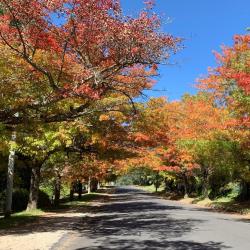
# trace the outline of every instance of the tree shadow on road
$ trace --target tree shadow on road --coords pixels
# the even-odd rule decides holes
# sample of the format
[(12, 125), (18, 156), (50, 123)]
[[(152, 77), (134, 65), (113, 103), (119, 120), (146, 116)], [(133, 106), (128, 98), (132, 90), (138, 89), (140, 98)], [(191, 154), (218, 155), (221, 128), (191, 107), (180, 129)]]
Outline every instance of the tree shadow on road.
[[(40, 217), (37, 223), (21, 227), (0, 232), (0, 235), (20, 235), (38, 232), (53, 232), (59, 230), (66, 230), (71, 232), (58, 243), (54, 249), (62, 249), (63, 244), (70, 239), (72, 233), (77, 236), (78, 243), (72, 242), (72, 246), (66, 249), (77, 249), (102, 250), (113, 249), (120, 250), (127, 249), (131, 250), (142, 249), (156, 250), (165, 249), (187, 250), (191, 249), (198, 250), (219, 250), (227, 247), (218, 242), (211, 242), (201, 243), (190, 241), (175, 241), (175, 238), (179, 238), (188, 233), (194, 233), (201, 223), (205, 223), (206, 219), (199, 220), (197, 219), (180, 219), (172, 217), (167, 213), (184, 209), (177, 205), (168, 205), (162, 204), (153, 199), (148, 201), (142, 196), (146, 193), (135, 192), (127, 192), (117, 193), (110, 198), (109, 202), (99, 203), (93, 207), (81, 206), (77, 208), (78, 215), (76, 217), (73, 211), (62, 213), (58, 213), (52, 216)], [(89, 212), (84, 215), (79, 212)]]
[[(104, 203), (100, 206), (90, 206), (84, 205), (67, 211), (65, 210), (55, 213), (50, 213), (45, 216), (37, 216), (35, 222), (33, 223), (3, 230), (0, 230), (0, 235), (16, 235), (27, 234), (33, 232), (51, 232), (59, 230), (64, 230), (82, 232), (87, 232), (90, 228), (95, 232), (100, 229), (99, 221), (103, 223), (102, 227), (108, 228), (111, 223), (115, 231), (121, 230), (125, 230), (123, 226), (124, 224), (128, 225), (128, 229), (129, 231), (133, 221), (134, 227), (142, 224), (142, 218), (148, 217), (147, 213), (155, 213), (175, 209), (175, 207), (159, 205), (159, 204), (152, 202), (141, 202), (109, 203)], [(160, 214), (155, 220), (162, 220), (157, 223), (164, 223)], [(148, 221), (147, 224), (153, 223), (153, 221)], [(142, 213), (145, 215), (140, 215), (136, 213)], [(80, 213), (88, 213), (89, 215), (82, 214)], [(152, 218), (155, 218), (155, 214)]]
[(156, 250), (190, 250), (214, 250), (229, 249), (230, 247), (225, 246), (221, 243), (212, 242), (212, 241), (204, 243), (199, 243), (191, 241), (159, 241), (147, 240), (143, 241), (127, 240), (116, 240), (105, 243), (104, 242), (103, 246), (100, 246), (88, 248), (89, 247), (83, 248), (75, 248), (75, 250), (113, 250), (117, 249), (122, 250)]

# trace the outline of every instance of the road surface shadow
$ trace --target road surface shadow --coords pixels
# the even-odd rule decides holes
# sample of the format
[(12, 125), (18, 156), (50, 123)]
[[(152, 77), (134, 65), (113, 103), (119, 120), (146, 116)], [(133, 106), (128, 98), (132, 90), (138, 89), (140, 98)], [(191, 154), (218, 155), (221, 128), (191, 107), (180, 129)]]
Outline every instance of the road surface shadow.
[[(161, 214), (165, 211), (175, 209), (175, 207), (159, 205), (159, 204), (152, 202), (144, 202), (142, 201), (138, 202), (134, 202), (104, 203), (100, 206), (95, 206), (91, 207), (85, 206), (72, 209), (68, 212), (54, 214), (46, 216), (41, 216), (33, 223), (18, 227), (11, 228), (3, 230), (0, 230), (0, 235), (20, 235), (38, 232), (48, 232), (60, 230), (76, 231), (85, 233), (91, 228), (95, 232), (99, 231), (101, 233), (103, 227), (107, 228), (105, 233), (109, 232), (108, 228), (112, 225), (113, 231), (117, 232), (131, 229), (130, 227), (136, 228), (136, 224), (139, 226), (146, 222), (145, 226), (155, 225), (153, 224), (156, 223), (165, 224), (167, 221), (162, 220)], [(74, 216), (74, 213), (78, 213), (81, 212), (89, 212), (94, 216), (92, 217), (83, 215), (79, 217)], [(157, 212), (160, 214), (153, 216), (150, 221), (143, 222), (143, 218), (147, 219), (150, 214), (147, 213), (155, 213)], [(104, 224), (100, 226), (96, 223), (101, 222)], [(128, 226), (124, 228), (123, 225), (127, 225)], [(141, 215), (136, 213), (144, 213)], [(155, 218), (155, 223), (152, 219)], [(90, 228), (89, 225), (93, 225)]]
[[(159, 201), (150, 198), (146, 193), (136, 190), (118, 189), (114, 195), (109, 200), (109, 202), (104, 202), (93, 207), (88, 207), (88, 215), (73, 216), (72, 211), (68, 213), (60, 213), (55, 216), (40, 217), (38, 223), (0, 232), (0, 235), (20, 235), (38, 232), (51, 232), (59, 230), (65, 230), (70, 231), (53, 249), (69, 249), (80, 250), (84, 249), (95, 250), (105, 250), (109, 249), (122, 250), (126, 249), (133, 250), (141, 249), (156, 250), (166, 249), (187, 250), (191, 249), (196, 250), (216, 250), (228, 248), (220, 242), (213, 242), (211, 241), (203, 243), (174, 239), (181, 237), (190, 232), (194, 233), (202, 223), (206, 223), (206, 219), (185, 219), (175, 218), (169, 215), (168, 211), (178, 211), (186, 209), (178, 205), (171, 205), (160, 204)], [(82, 211), (86, 212), (86, 205), (76, 209), (78, 213)], [(63, 245), (70, 241), (71, 246), (65, 248)], [(77, 235), (75, 240), (71, 239), (72, 234)]]
[[(78, 232), (77, 240), (70, 246), (66, 249), (84, 250), (82, 249), (97, 250), (106, 250), (111, 249), (120, 250), (127, 249), (131, 250), (144, 249), (153, 250), (168, 249), (187, 250), (191, 249), (198, 250), (216, 250), (230, 248), (225, 246), (220, 242), (208, 242), (202, 243), (191, 241), (175, 241), (174, 238), (179, 238), (190, 232), (195, 233), (201, 223), (205, 223), (207, 219), (179, 219), (171, 217), (167, 211), (178, 211), (183, 210), (183, 207), (176, 205), (161, 205), (157, 200), (151, 199), (146, 193), (135, 190), (118, 189), (114, 196), (110, 200), (110, 202), (94, 208), (91, 214), (82, 219), (84, 225)], [(66, 242), (70, 241), (71, 236), (70, 234), (60, 243)], [(61, 249), (59, 245), (53, 249)]]
[(116, 249), (123, 250), (157, 250), (165, 250), (169, 249), (174, 250), (214, 250), (229, 249), (230, 247), (225, 246), (221, 243), (212, 242), (212, 241), (204, 243), (199, 243), (191, 241), (165, 241), (167, 240), (160, 241), (146, 240), (138, 242), (139, 241), (131, 240), (115, 240), (117, 241), (104, 242), (102, 246), (90, 247), (79, 248), (75, 248), (75, 250), (112, 250)]

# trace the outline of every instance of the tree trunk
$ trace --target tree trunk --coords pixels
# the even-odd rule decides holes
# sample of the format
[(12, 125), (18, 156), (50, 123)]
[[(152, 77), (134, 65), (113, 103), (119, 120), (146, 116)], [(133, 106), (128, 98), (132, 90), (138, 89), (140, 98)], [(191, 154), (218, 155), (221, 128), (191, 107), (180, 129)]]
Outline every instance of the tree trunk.
[(204, 198), (208, 198), (209, 186), (209, 173), (207, 168), (205, 168), (203, 172), (203, 180), (202, 191), (202, 195)]
[(166, 176), (164, 179), (164, 186), (165, 186), (164, 190), (166, 193), (169, 189), (169, 184), (168, 179)]
[(159, 177), (159, 171), (157, 171), (155, 178), (155, 184), (154, 182), (155, 188), (155, 192), (158, 192), (158, 189), (160, 185), (160, 180), (159, 179), (160, 175)]
[(74, 184), (75, 183), (71, 182), (70, 189), (70, 201), (73, 201), (74, 195)]
[(91, 192), (91, 177), (89, 177), (88, 182), (88, 194), (92, 193)]
[(243, 201), (250, 200), (250, 183), (248, 183), (243, 180), (241, 183), (241, 191), (239, 197), (240, 200)]
[(98, 189), (98, 180), (96, 178), (92, 178), (91, 181), (91, 192), (96, 192)]
[(59, 205), (60, 198), (61, 184), (61, 177), (59, 173), (58, 173), (55, 180), (54, 193), (54, 205), (57, 206)]
[(100, 190), (101, 188), (100, 181), (98, 181), (97, 186), (97, 190)]
[(37, 165), (39, 166), (34, 166), (32, 169), (31, 176), (30, 191), (29, 195), (29, 199), (28, 203), (27, 208), (26, 210), (28, 211), (33, 209), (37, 209), (37, 207), (39, 191), (40, 177), (41, 165)]
[[(12, 147), (9, 154), (8, 166), (7, 177), (6, 196), (5, 214), (5, 218), (6, 218), (10, 217), (12, 209), (12, 203), (13, 185), (14, 170), (15, 160), (15, 151)], [(16, 140), (16, 134), (15, 130), (12, 134), (12, 139), (11, 137), (12, 142), (15, 142)]]
[(78, 189), (77, 187), (78, 191), (78, 198), (81, 199), (83, 190), (83, 187), (81, 181), (78, 181), (77, 185)]
[(184, 198), (188, 198), (188, 180), (186, 174), (183, 175), (184, 185)]

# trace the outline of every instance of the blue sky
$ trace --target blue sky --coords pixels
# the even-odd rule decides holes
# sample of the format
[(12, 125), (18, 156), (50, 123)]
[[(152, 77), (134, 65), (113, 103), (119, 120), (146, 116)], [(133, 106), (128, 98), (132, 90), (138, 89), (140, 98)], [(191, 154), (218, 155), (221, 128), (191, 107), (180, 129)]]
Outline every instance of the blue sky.
[[(184, 38), (185, 49), (172, 58), (172, 62), (174, 62), (176, 66), (160, 66), (160, 73), (161, 75), (155, 88), (157, 90), (167, 90), (162, 92), (154, 91), (147, 91), (146, 94), (150, 96), (168, 96), (170, 100), (174, 100), (179, 99), (185, 93), (195, 93), (196, 89), (192, 87), (198, 77), (206, 74), (208, 66), (215, 66), (215, 60), (212, 51), (220, 51), (221, 45), (232, 45), (232, 38), (234, 34), (242, 34), (246, 33), (246, 28), (250, 26), (250, 0), (156, 0), (155, 12), (164, 17), (165, 22), (163, 26), (163, 30), (176, 36)], [(143, 8), (143, 0), (121, 0), (123, 8), (125, 13), (135, 15), (139, 10)], [(170, 17), (170, 23), (168, 20)]]

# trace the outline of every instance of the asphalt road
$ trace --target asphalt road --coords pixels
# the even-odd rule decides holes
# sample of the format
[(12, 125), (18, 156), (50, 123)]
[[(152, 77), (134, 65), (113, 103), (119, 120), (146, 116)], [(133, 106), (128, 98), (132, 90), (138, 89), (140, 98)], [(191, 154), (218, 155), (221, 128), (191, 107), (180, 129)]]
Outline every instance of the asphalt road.
[(227, 249), (250, 250), (250, 221), (238, 219), (233, 216), (209, 211), (210, 210), (195, 207), (190, 205), (183, 205), (179, 203), (158, 198), (134, 188), (118, 188), (115, 193), (111, 198), (110, 202), (104, 203), (96, 207), (88, 214), (79, 220), (74, 230), (63, 237), (52, 249), (56, 250), (60, 249), (75, 250), (87, 249), (92, 250), (105, 250), (109, 249), (124, 250), (139, 250), (143, 249), (154, 250), (170, 249), (181, 250), (212, 250)]

